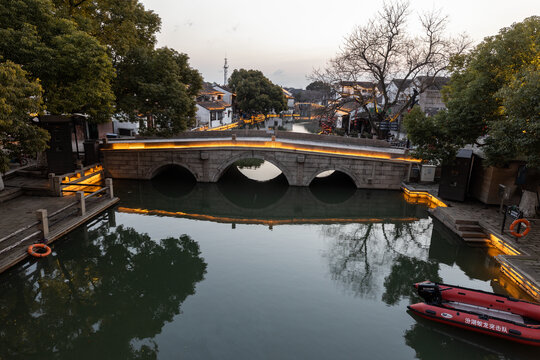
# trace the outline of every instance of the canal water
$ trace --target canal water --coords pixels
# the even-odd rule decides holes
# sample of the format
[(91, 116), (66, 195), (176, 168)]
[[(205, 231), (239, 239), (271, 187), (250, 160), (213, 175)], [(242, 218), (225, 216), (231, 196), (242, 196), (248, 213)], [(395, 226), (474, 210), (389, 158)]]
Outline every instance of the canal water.
[(0, 275), (0, 359), (410, 359), (538, 359), (537, 350), (415, 318), (407, 312), (407, 305), (419, 301), (412, 288), (413, 282), (429, 280), (526, 297), (502, 277), (489, 250), (469, 247), (428, 216), (426, 205), (407, 203), (401, 192), (358, 190), (342, 182), (333, 174), (336, 183), (320, 181), (309, 188), (288, 187), (281, 175), (266, 183), (245, 179), (233, 171), (217, 184), (199, 184), (181, 181), (180, 177), (159, 178), (152, 181), (115, 181), (115, 191), (122, 200), (118, 205), (54, 243), (52, 256), (39, 260), (29, 260)]

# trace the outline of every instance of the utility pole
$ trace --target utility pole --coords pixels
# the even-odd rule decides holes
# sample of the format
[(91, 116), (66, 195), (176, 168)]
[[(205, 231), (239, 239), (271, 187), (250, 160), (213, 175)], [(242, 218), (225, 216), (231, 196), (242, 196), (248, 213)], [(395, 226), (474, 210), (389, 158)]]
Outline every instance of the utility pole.
[(224, 65), (223, 70), (224, 68), (224, 81), (223, 85), (226, 86), (227, 84), (227, 74), (229, 66), (228, 66), (227, 62), (227, 58), (225, 58)]

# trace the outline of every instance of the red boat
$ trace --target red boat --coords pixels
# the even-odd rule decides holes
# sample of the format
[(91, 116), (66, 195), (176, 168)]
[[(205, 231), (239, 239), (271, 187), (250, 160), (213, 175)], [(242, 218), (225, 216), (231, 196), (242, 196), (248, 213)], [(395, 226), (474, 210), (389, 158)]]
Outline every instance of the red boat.
[(455, 286), (425, 281), (414, 285), (424, 302), (408, 306), (409, 310), (418, 315), (431, 320), (509, 340), (530, 345), (540, 346), (540, 305), (497, 294)]

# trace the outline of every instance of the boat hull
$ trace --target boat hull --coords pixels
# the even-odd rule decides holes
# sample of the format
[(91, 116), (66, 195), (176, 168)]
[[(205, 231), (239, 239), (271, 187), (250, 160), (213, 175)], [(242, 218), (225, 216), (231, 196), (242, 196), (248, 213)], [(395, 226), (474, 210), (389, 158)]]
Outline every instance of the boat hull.
[(493, 319), (480, 319), (479, 316), (449, 309), (426, 304), (427, 303), (419, 303), (408, 306), (411, 312), (429, 320), (450, 325), (456, 327), (472, 331), (529, 345), (540, 346), (540, 329), (532, 329)]
[(413, 285), (419, 290), (419, 293), (426, 301), (408, 306), (411, 312), (429, 320), (480, 333), (528, 345), (540, 346), (540, 305), (495, 294), (482, 291), (442, 284), (436, 284), (428, 282), (424, 282)]

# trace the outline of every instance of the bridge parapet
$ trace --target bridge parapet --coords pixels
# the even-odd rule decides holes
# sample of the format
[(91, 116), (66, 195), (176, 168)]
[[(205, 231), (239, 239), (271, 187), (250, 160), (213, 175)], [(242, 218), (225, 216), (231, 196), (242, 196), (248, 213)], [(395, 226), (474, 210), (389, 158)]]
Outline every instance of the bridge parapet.
[[(321, 135), (306, 133), (300, 133), (276, 130), (276, 131), (257, 130), (243, 129), (230, 130), (215, 132), (186, 132), (178, 134), (176, 136), (168, 138), (168, 140), (184, 140), (189, 139), (193, 140), (212, 139), (249, 138), (266, 138), (270, 139), (273, 137), (282, 140), (287, 140), (310, 141), (331, 144), (377, 147), (384, 148), (390, 148), (390, 144), (387, 141), (375, 139), (347, 137), (327, 135)], [(124, 140), (119, 139), (115, 140), (110, 140), (108, 142), (115, 143), (145, 141), (163, 141), (163, 138), (153, 137), (137, 137), (132, 139)]]

